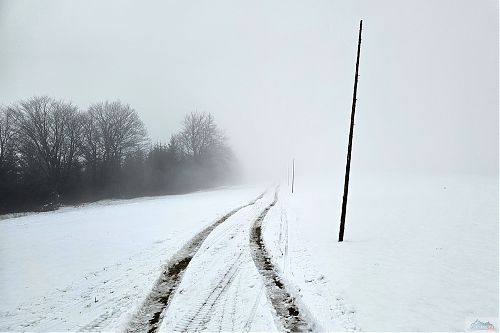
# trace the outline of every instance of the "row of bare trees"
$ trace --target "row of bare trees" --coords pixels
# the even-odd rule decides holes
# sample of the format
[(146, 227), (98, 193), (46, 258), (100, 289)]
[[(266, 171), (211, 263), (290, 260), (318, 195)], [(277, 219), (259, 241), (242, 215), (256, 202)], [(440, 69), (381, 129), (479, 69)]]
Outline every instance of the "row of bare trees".
[(235, 161), (224, 136), (217, 127), (212, 115), (203, 113), (191, 113), (185, 117), (182, 130), (171, 136), (169, 143), (150, 145), (145, 126), (134, 109), (118, 101), (95, 103), (83, 112), (71, 103), (44, 96), (35, 97), (0, 108), (0, 212), (54, 209), (61, 203), (71, 203), (94, 200), (109, 197), (128, 197), (153, 194), (176, 193), (217, 185), (227, 181), (235, 175)]

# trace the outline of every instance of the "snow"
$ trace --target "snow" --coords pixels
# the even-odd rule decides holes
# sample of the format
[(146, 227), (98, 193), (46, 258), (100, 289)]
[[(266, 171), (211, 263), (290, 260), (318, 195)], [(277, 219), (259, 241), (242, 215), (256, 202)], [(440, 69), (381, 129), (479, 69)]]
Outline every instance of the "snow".
[(250, 227), (265, 207), (272, 201), (274, 193), (269, 190), (263, 199), (257, 201), (254, 205), (244, 208), (214, 230), (206, 240), (189, 265), (182, 281), (162, 324), (161, 331), (198, 331), (203, 330), (212, 331), (277, 331), (273, 320), (272, 309), (265, 295), (263, 282), (252, 260), (249, 241), (249, 233)]
[[(361, 174), (353, 170), (351, 181), (344, 243), (337, 243), (343, 180), (339, 174), (308, 178), (296, 174), (295, 193), (285, 184), (281, 185), (277, 203), (271, 207), (262, 223), (264, 243), (279, 274), (292, 295), (300, 299), (300, 311), (326, 331), (465, 331), (467, 322), (479, 319), (498, 320), (498, 178), (468, 175), (438, 176), (383, 174)], [(273, 199), (274, 191), (270, 188), (264, 197), (248, 205), (263, 191), (263, 187), (249, 188), (228, 188), (183, 195), (101, 202), (57, 211), (0, 220), (0, 331), (101, 330), (124, 330), (160, 275), (162, 267), (196, 234), (235, 208), (245, 205), (210, 233), (189, 263), (161, 323), (161, 331), (206, 329), (212, 331), (275, 331), (281, 329), (261, 276), (252, 259), (249, 236), (252, 224)]]
[(0, 293), (2, 297), (0, 304), (0, 331), (13, 330), (35, 330), (40, 331), (88, 328), (115, 329), (123, 326), (132, 312), (142, 301), (159, 275), (162, 264), (196, 233), (230, 210), (253, 199), (261, 192), (263, 188), (233, 188), (182, 195), (99, 202), (94, 204), (0, 221)]
[[(498, 178), (457, 175), (458, 176), (374, 175), (352, 174), (346, 225), (346, 234), (344, 243), (337, 243), (343, 178), (328, 177), (297, 181), (293, 196), (286, 187), (281, 191), (278, 209), (270, 213), (265, 232), (265, 241), (274, 250), (274, 259), (289, 280), (297, 286), (304, 301), (325, 330), (402, 331), (464, 331), (467, 317), (498, 317)], [(282, 255), (284, 246), (279, 240), (283, 238), (288, 229), (287, 255)]]

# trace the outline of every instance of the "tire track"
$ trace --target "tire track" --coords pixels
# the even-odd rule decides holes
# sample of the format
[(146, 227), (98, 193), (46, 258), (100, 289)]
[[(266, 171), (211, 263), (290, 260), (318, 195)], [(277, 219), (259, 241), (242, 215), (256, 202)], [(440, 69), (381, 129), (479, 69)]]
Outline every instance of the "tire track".
[(120, 314), (120, 310), (119, 308), (115, 308), (102, 314), (86, 325), (78, 330), (80, 332), (84, 332), (102, 330), (106, 323), (107, 323), (112, 319), (119, 315)]
[(289, 237), (288, 230), (288, 218), (286, 212), (282, 206), (281, 208), (280, 223), (280, 227), (279, 238), (278, 243), (282, 258), (283, 258), (283, 272), (284, 274), (287, 270), (288, 252), (288, 246), (289, 242), (288, 237)]
[(185, 318), (177, 324), (174, 330), (182, 332), (201, 331), (206, 329), (206, 325), (209, 321), (212, 314), (212, 310), (231, 284), (236, 276), (242, 263), (241, 257), (242, 253), (240, 253), (232, 264), (228, 268), (226, 272), (217, 283), (216, 285), (205, 299), (198, 304), (197, 307), (190, 311), (187, 318)]
[(250, 241), (253, 261), (263, 279), (267, 296), (275, 311), (277, 316), (276, 320), (282, 326), (283, 330), (288, 332), (311, 331), (318, 329), (318, 327), (307, 314), (304, 306), (298, 298), (292, 296), (288, 290), (283, 278), (280, 277), (277, 270), (272, 263), (271, 258), (264, 243), (262, 232), (262, 224), (270, 209), (275, 206), (278, 199), (278, 192), (279, 186), (275, 190), (275, 194), (273, 202), (266, 207), (255, 221), (250, 231)]
[(253, 304), (248, 318), (244, 325), (243, 332), (249, 332), (251, 328), (252, 322), (254, 321), (257, 309), (258, 308), (261, 297), (264, 290), (264, 285), (262, 284), (256, 297), (255, 298), (254, 304)]
[(239, 207), (231, 211), (204, 229), (196, 235), (181, 248), (169, 261), (165, 266), (161, 275), (157, 281), (141, 306), (129, 322), (126, 332), (134, 333), (137, 332), (145, 332), (152, 333), (157, 331), (162, 321), (164, 312), (167, 309), (188, 265), (203, 243), (210, 233), (217, 227), (243, 208), (253, 205), (265, 195), (265, 191), (256, 198), (247, 204)]

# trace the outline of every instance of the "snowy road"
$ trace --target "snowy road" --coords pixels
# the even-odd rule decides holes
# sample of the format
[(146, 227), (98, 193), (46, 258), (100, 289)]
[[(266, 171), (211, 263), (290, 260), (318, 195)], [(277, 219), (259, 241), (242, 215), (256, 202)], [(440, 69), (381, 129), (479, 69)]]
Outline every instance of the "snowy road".
[[(135, 318), (148, 318), (150, 326), (139, 325), (133, 320), (130, 324), (128, 331), (156, 331), (156, 323), (163, 319), (160, 331), (266, 331), (306, 329), (310, 330), (315, 326), (307, 323), (295, 305), (292, 297), (286, 293), (284, 286), (277, 288), (267, 282), (267, 274), (263, 274), (263, 266), (269, 272), (273, 272), (272, 276), (275, 282), (279, 279), (269, 263), (269, 258), (254, 254), (259, 251), (253, 237), (257, 226), (259, 230), (267, 212), (277, 203), (277, 189), (258, 198), (253, 202), (231, 213), (209, 233), (199, 249), (184, 266), (185, 271), (180, 278), (178, 272), (174, 272), (174, 279), (182, 279), (178, 286), (174, 283), (167, 283), (167, 286), (158, 290), (153, 289), (154, 298), (158, 299), (160, 294), (167, 299), (165, 308), (156, 316), (143, 310)], [(185, 261), (185, 256), (181, 255), (171, 263), (171, 267), (177, 267)], [(281, 306), (277, 306), (276, 300), (281, 300)], [(191, 243), (185, 245), (188, 249)]]
[(143, 304), (139, 309), (130, 322), (127, 328), (127, 332), (156, 332), (161, 323), (165, 312), (168, 308), (176, 292), (186, 270), (191, 261), (202, 245), (205, 246), (207, 237), (209, 237), (215, 228), (230, 219), (241, 210), (253, 206), (262, 199), (265, 193), (263, 193), (247, 204), (234, 209), (204, 229), (196, 235), (181, 248), (170, 260), (165, 266), (161, 275)]
[(164, 320), (160, 329), (168, 331), (198, 331), (202, 330), (213, 331), (263, 331), (276, 330), (271, 312), (272, 308), (265, 295), (263, 283), (252, 259), (249, 243), (249, 231), (253, 222), (270, 202), (274, 193), (267, 193), (263, 198), (252, 205), (242, 209), (214, 230), (208, 237), (189, 265), (171, 305), (164, 316)]
[[(294, 288), (289, 286), (279, 270), (273, 263), (272, 257), (265, 243), (263, 236), (263, 223), (268, 213), (276, 204), (278, 200), (278, 188), (276, 188), (273, 201), (263, 210), (252, 226), (250, 232), (250, 240), (253, 259), (256, 266), (263, 279), (267, 295), (275, 311), (279, 326), (284, 330), (294, 332), (301, 331), (310, 331), (321, 330), (318, 325), (308, 313), (308, 309), (302, 302), (300, 297), (297, 297), (295, 292), (293, 293)], [(280, 232), (279, 243), (286, 249), (287, 247), (287, 232)], [(280, 252), (284, 255), (286, 251)]]

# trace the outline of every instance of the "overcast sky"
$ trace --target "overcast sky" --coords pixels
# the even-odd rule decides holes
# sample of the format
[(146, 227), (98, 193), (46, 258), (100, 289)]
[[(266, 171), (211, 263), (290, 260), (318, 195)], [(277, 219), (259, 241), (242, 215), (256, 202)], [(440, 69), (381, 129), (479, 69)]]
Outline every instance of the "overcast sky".
[(145, 123), (153, 140), (165, 141), (179, 126), (184, 115), (193, 110), (212, 112), (248, 171), (283, 169), (287, 160), (295, 156), (298, 165), (323, 169), (344, 167), (353, 86), (357, 31), (360, 18), (364, 24), (352, 169), (366, 171), (396, 171), (418, 173), (461, 173), (498, 174), (498, 0), (404, 1), (254, 1), (52, 1), (0, 0), (0, 104), (6, 104), (35, 95), (45, 94), (72, 101), (85, 110), (91, 102), (119, 99), (136, 109)]

